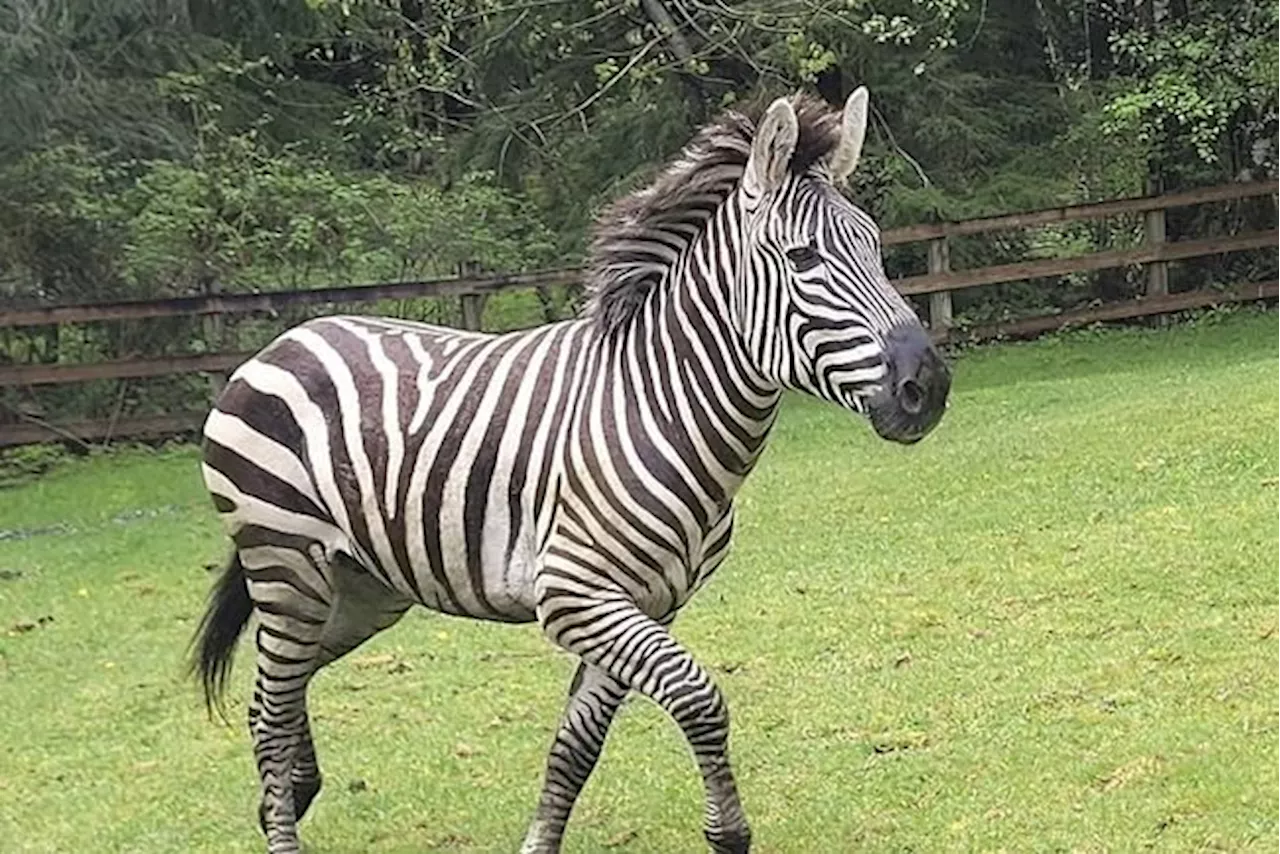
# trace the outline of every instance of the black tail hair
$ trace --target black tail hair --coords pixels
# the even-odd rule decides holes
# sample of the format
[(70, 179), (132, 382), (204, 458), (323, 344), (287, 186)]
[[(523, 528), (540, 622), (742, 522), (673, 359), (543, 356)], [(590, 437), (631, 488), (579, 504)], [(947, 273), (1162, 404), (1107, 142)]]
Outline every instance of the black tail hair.
[(238, 552), (233, 552), (223, 573), (210, 594), (208, 606), (192, 640), (188, 668), (191, 675), (197, 675), (202, 683), (206, 707), (211, 716), (215, 710), (225, 720), (223, 694), (232, 666), (237, 640), (250, 618), (253, 608)]

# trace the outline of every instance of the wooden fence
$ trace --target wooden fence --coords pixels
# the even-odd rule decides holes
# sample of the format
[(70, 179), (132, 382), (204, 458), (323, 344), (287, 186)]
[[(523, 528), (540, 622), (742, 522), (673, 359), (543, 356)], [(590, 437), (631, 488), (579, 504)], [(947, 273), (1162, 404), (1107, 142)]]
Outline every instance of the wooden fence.
[[(1275, 298), (1277, 281), (1252, 282), (1225, 289), (1169, 293), (1167, 264), (1173, 261), (1277, 247), (1276, 229), (1218, 237), (1167, 242), (1164, 213), (1174, 208), (1278, 194), (1275, 182), (1237, 183), (1157, 196), (1123, 199), (954, 222), (932, 223), (887, 230), (881, 235), (884, 246), (928, 242), (928, 272), (893, 280), (903, 294), (929, 296), (929, 325), (937, 340), (980, 340), (998, 337), (1025, 337), (1064, 327), (1168, 313), (1228, 303)], [(274, 313), (296, 307), (423, 297), (458, 297), (463, 327), (479, 329), (486, 297), (497, 292), (577, 282), (581, 274), (579, 267), (531, 273), (262, 293), (208, 295), (155, 300), (26, 308), (0, 313), (0, 328), (201, 315), (216, 320), (229, 315)], [(959, 330), (953, 324), (952, 293), (963, 289), (1134, 265), (1145, 267), (1146, 287), (1142, 298)], [(1134, 248), (952, 271), (949, 240), (959, 237), (1134, 214), (1143, 215), (1144, 242)], [(233, 352), (159, 357), (94, 363), (0, 365), (0, 387), (19, 387), (110, 379), (129, 379), (202, 372), (223, 376), (251, 354)], [(82, 443), (120, 437), (162, 436), (196, 429), (204, 412), (131, 417), (55, 425), (27, 415), (23, 423), (0, 425), (0, 447), (60, 439)]]

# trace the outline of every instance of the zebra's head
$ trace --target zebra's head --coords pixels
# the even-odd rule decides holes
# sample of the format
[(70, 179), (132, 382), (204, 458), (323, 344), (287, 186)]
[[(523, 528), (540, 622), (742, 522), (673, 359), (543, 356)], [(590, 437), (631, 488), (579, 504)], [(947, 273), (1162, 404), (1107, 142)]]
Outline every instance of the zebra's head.
[(841, 114), (813, 115), (820, 107), (809, 99), (798, 100), (800, 117), (790, 99), (775, 100), (757, 126), (740, 187), (744, 239), (732, 300), (733, 311), (750, 355), (766, 376), (786, 387), (802, 390), (868, 416), (878, 434), (908, 444), (921, 439), (941, 420), (950, 386), (950, 373), (910, 305), (890, 284), (884, 272), (876, 223), (838, 190), (857, 164), (866, 130), (868, 98), (865, 87), (852, 93)]

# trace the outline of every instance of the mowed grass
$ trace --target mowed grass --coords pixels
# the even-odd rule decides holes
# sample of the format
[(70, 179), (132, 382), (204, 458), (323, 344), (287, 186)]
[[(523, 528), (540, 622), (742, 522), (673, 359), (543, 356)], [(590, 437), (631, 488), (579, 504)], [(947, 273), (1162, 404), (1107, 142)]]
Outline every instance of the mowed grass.
[[(732, 705), (734, 757), (759, 852), (946, 851), (1269, 851), (1277, 844), (1277, 315), (1252, 311), (1162, 330), (1087, 333), (972, 351), (957, 358), (951, 411), (933, 437), (911, 449), (881, 442), (858, 420), (814, 401), (789, 399), (768, 455), (741, 496), (736, 553), (676, 624), (677, 634), (717, 678)], [(194, 448), (90, 458), (0, 495), (0, 844), (3, 852), (258, 852), (256, 778), (242, 721), (252, 662), (244, 646), (229, 701), (233, 726), (207, 721), (194, 687), (183, 679), (183, 652), (225, 545), (200, 483)], [(515, 851), (536, 800), (544, 755), (573, 665), (531, 628), (472, 623), (419, 611), (316, 679), (311, 708), (327, 785), (301, 830), (309, 854)], [(652, 705), (638, 699), (626, 707), (570, 826), (566, 852), (701, 852), (701, 787), (677, 730)]]

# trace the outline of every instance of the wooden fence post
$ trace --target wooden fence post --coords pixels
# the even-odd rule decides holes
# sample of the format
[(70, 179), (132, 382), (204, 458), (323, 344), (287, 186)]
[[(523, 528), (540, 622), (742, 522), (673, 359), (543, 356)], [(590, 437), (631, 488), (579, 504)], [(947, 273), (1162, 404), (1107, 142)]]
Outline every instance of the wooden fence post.
[[(205, 315), (202, 322), (203, 330), (203, 337), (207, 353), (219, 353), (225, 349), (225, 331), (223, 318), (221, 313)], [(225, 386), (229, 377), (229, 372), (215, 370), (209, 372), (210, 392), (210, 400), (216, 399)], [(204, 291), (206, 295), (215, 295), (221, 292), (220, 283), (215, 277), (205, 282)]]
[[(462, 328), (473, 331), (481, 331), (484, 307), (487, 299), (487, 294), (462, 294), (459, 299), (461, 311), (461, 322)], [(460, 261), (457, 266), (457, 274), (460, 279), (478, 275), (481, 271), (480, 264), (474, 261)]]
[[(1166, 243), (1166, 228), (1165, 209), (1160, 208), (1144, 212), (1144, 242), (1149, 245)], [(1168, 267), (1166, 261), (1150, 261), (1147, 266), (1146, 297), (1156, 297), (1168, 294)]]
[(462, 317), (462, 327), (468, 330), (477, 331), (481, 330), (484, 308), (487, 298), (487, 294), (464, 294), (460, 298)]
[[(930, 296), (929, 328), (945, 335), (953, 323), (952, 295), (950, 291), (934, 291)], [(930, 240), (928, 247), (928, 274), (950, 273), (949, 247), (946, 235)]]

